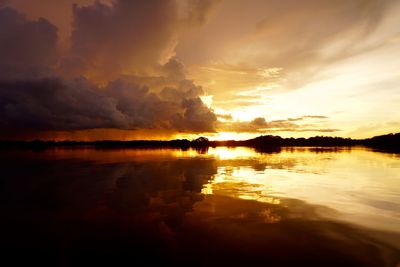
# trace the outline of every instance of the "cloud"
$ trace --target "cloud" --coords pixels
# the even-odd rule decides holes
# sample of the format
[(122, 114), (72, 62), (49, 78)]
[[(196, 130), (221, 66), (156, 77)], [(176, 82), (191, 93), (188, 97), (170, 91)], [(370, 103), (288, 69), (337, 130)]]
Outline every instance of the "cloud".
[[(57, 28), (45, 19), (34, 21), (27, 20), (25, 16), (10, 8), (0, 9), (0, 68), (8, 71), (0, 73), (0, 129), (9, 132), (15, 130), (40, 131), (66, 131), (104, 128), (137, 130), (144, 129), (160, 129), (183, 132), (215, 132), (216, 115), (200, 100), (204, 90), (186, 78), (185, 65), (173, 56), (164, 63), (160, 62), (174, 35), (171, 24), (175, 23), (175, 1), (132, 1), (120, 0), (108, 5), (97, 2), (91, 5), (82, 7), (74, 6), (74, 31), (71, 38), (71, 50), (57, 58)], [(138, 71), (133, 75), (123, 75), (126, 68)], [(102, 82), (98, 83), (97, 75), (103, 76)], [(61, 69), (56, 68), (57, 59), (61, 64)], [(147, 67), (152, 68), (147, 73)]]
[(217, 4), (223, 0), (191, 0), (187, 1), (183, 0), (184, 1), (178, 1), (178, 5), (179, 3), (183, 14), (182, 15), (184, 21), (190, 25), (200, 26), (206, 23), (210, 15), (215, 8)]
[(307, 119), (328, 119), (328, 117), (327, 116), (317, 115), (306, 115), (304, 116), (292, 118), (289, 118), (286, 120), (291, 121), (301, 121)]
[(114, 79), (122, 73), (143, 73), (168, 60), (172, 56), (176, 41), (177, 27), (178, 20), (176, 2), (171, 0), (160, 0), (138, 1), (119, 0), (114, 2), (110, 5), (99, 2), (86, 6), (73, 5), (73, 29), (71, 37), (71, 50), (61, 64), (61, 70), (69, 76), (83, 75), (97, 80)]
[(216, 114), (216, 115), (218, 119), (222, 119), (226, 121), (232, 121), (233, 119), (233, 118), (231, 114)]
[(174, 90), (174, 98), (165, 98), (161, 95), (153, 93), (146, 87), (140, 86), (121, 80), (112, 81), (104, 88), (100, 88), (83, 78), (72, 80), (63, 80), (59, 78), (44, 78), (44, 79), (24, 81), (0, 81), (0, 129), (24, 129), (40, 131), (57, 130), (75, 130), (101, 128), (134, 129), (164, 129), (187, 132), (214, 132), (215, 114), (204, 105), (199, 97), (188, 91)]
[[(179, 43), (178, 54), (191, 68), (190, 75), (207, 87), (208, 92), (214, 95), (214, 101), (225, 99), (228, 90), (232, 98), (238, 92), (261, 86), (278, 85), (268, 94), (279, 93), (285, 90), (296, 90), (316, 80), (327, 78), (322, 76), (323, 72), (338, 61), (373, 50), (386, 42), (385, 34), (393, 28), (399, 28), (387, 24), (388, 14), (396, 1), (356, 0), (352, 1), (286, 0), (281, 1), (267, 0), (263, 1), (255, 0), (242, 1), (226, 1), (221, 4), (217, 14), (206, 26), (199, 36), (189, 37)], [(263, 77), (263, 70), (280, 70), (275, 75)], [(259, 93), (260, 97), (267, 94)]]
[[(321, 125), (316, 124), (299, 124), (290, 119), (286, 120), (278, 120), (268, 121), (262, 117), (257, 117), (250, 121), (238, 121), (220, 122), (217, 126), (217, 130), (224, 132), (251, 133), (255, 133), (262, 134), (272, 132), (332, 132), (339, 131), (339, 129), (327, 128), (321, 128)], [(324, 117), (322, 116), (303, 116), (306, 117)]]
[(51, 66), (56, 63), (57, 47), (57, 28), (44, 18), (41, 18), (35, 21), (28, 21), (25, 16), (10, 8), (0, 9), (0, 79), (12, 79), (32, 77), (39, 77), (51, 74)]
[[(351, 51), (356, 53), (358, 42), (364, 40), (368, 35), (372, 34), (382, 21), (386, 12), (395, 1), (356, 0), (352, 1), (325, 1), (311, 0), (301, 1), (285, 0), (271, 3), (264, 18), (256, 23), (255, 32), (263, 42), (267, 39), (269, 47), (271, 45), (279, 49), (269, 56), (269, 63), (276, 66), (283, 65), (284, 69), (295, 67), (304, 67), (304, 62), (315, 63), (315, 60), (332, 60)], [(329, 53), (322, 51), (334, 43), (338, 45), (336, 49), (332, 48)], [(340, 40), (344, 43), (339, 45)]]
[(170, 129), (179, 131), (206, 132), (210, 132), (215, 131), (214, 126), (216, 117), (212, 111), (201, 101), (200, 97), (203, 92), (201, 88), (196, 86), (190, 81), (186, 80), (182, 80), (176, 88), (166, 87), (158, 94), (152, 92), (146, 87), (139, 87), (123, 80), (118, 80), (110, 83), (106, 89), (107, 95), (115, 99), (118, 110), (127, 116), (129, 126), (139, 128), (153, 128)]
[(308, 128), (303, 129), (293, 128), (283, 128), (281, 129), (274, 130), (271, 132), (314, 132), (329, 133), (341, 131), (340, 129), (332, 128), (312, 128), (306, 129)]
[[(237, 93), (245, 94), (245, 90), (249, 91), (253, 91), (257, 88), (263, 87), (267, 88), (283, 81), (282, 74), (282, 69), (278, 68), (268, 68), (251, 66), (247, 63), (235, 64), (229, 64), (221, 62), (209, 62), (207, 66), (193, 67), (191, 69), (193, 73), (191, 73), (192, 77), (203, 84), (207, 85), (207, 88), (213, 88), (215, 89), (210, 91), (219, 99), (233, 99), (237, 98)], [(257, 91), (257, 97), (261, 93)], [(226, 90), (222, 90), (219, 88), (226, 88)]]
[(303, 118), (307, 118), (318, 119), (325, 119), (329, 118), (327, 116), (317, 115), (305, 115), (307, 116), (303, 116)]
[(112, 99), (103, 94), (94, 86), (84, 79), (69, 81), (63, 80), (56, 78), (44, 78), (44, 79), (24, 81), (12, 81), (0, 83), (0, 113), (1, 129), (7, 129), (58, 130), (66, 130), (101, 127), (105, 128), (124, 127), (124, 116), (116, 109), (115, 104)]
[(266, 119), (262, 117), (258, 117), (250, 121), (244, 121), (240, 122), (238, 121), (226, 122), (222, 123), (218, 126), (218, 130), (225, 132), (238, 132), (259, 133), (263, 133), (270, 129), (289, 128), (287, 127), (294, 128), (298, 127), (298, 125), (294, 123), (284, 120), (266, 121)]
[(203, 1), (195, 0), (184, 1), (166, 0), (150, 0), (146, 1), (134, 0), (115, 0), (111, 4), (98, 1), (90, 5), (83, 6), (73, 5), (73, 27), (71, 37), (71, 47), (69, 52), (60, 64), (60, 70), (70, 77), (81, 75), (99, 81), (114, 79), (121, 74), (141, 74), (157, 71), (158, 65), (162, 65), (175, 55), (175, 48), (182, 33), (191, 28), (204, 24), (208, 15), (214, 7), (216, 2), (207, 0)]

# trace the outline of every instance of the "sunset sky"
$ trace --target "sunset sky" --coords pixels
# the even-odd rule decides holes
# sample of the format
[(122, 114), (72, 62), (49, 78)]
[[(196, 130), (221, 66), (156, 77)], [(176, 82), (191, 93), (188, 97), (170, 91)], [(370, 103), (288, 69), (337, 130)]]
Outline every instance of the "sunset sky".
[(400, 1), (393, 0), (148, 0), (144, 1), (130, 0), (99, 1), (89, 0), (0, 0), (0, 139), (71, 139), (84, 140), (107, 139), (154, 139), (193, 138), (200, 135), (215, 139), (245, 139), (264, 134), (299, 137), (322, 135), (362, 138), (400, 131)]

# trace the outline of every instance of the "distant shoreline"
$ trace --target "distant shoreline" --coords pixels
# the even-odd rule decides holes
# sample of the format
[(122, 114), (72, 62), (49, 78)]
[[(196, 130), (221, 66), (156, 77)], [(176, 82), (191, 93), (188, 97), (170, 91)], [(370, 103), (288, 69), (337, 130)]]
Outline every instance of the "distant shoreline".
[(44, 140), (22, 141), (18, 141), (0, 140), (0, 148), (17, 148), (44, 149), (54, 147), (83, 147), (116, 148), (179, 148), (183, 149), (194, 148), (200, 149), (210, 147), (226, 146), (229, 147), (252, 147), (261, 150), (272, 150), (283, 147), (346, 147), (361, 146), (389, 150), (400, 151), (400, 133), (388, 134), (365, 139), (356, 139), (336, 137), (329, 137), (319, 136), (307, 138), (285, 138), (270, 135), (257, 137), (253, 139), (238, 141), (234, 140), (218, 141), (209, 141), (207, 138), (201, 137), (191, 141), (186, 139), (168, 140), (143, 140), (121, 141), (108, 140), (90, 141), (48, 141)]

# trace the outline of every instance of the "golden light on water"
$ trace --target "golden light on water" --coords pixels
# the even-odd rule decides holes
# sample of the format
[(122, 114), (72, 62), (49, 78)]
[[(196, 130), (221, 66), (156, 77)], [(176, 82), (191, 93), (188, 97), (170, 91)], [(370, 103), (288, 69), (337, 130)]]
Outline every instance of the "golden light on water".
[[(275, 197), (271, 196), (272, 190), (267, 183), (257, 183), (255, 176), (257, 175), (251, 167), (233, 167), (225, 166), (217, 168), (217, 173), (210, 182), (203, 187), (202, 193), (207, 194), (219, 194), (241, 199), (252, 200), (273, 204), (280, 204), (280, 199)], [(263, 175), (259, 173), (258, 175)]]
[[(10, 166), (4, 163), (8, 175), (14, 171), (19, 179), (9, 179), (15, 186), (7, 187), (12, 189), (20, 187), (22, 192), (31, 188), (45, 200), (50, 199), (59, 206), (54, 214), (55, 219), (65, 214), (68, 221), (71, 217), (95, 223), (117, 221), (136, 230), (153, 224), (155, 232), (160, 234), (162, 239), (175, 244), (176, 237), (181, 234), (197, 242), (187, 247), (196, 246), (199, 235), (207, 234), (205, 251), (209, 251), (209, 241), (216, 242), (224, 235), (234, 239), (218, 244), (217, 251), (234, 241), (242, 251), (255, 241), (263, 256), (266, 250), (265, 245), (285, 242), (280, 249), (284, 255), (294, 250), (285, 245), (300, 241), (297, 237), (311, 237), (298, 245), (315, 251), (315, 245), (308, 242), (316, 238), (317, 245), (331, 244), (345, 239), (344, 247), (352, 236), (358, 241), (362, 229), (371, 229), (374, 235), (379, 232), (379, 247), (383, 244), (380, 240), (396, 243), (399, 235), (400, 213), (398, 206), (400, 199), (400, 156), (396, 154), (374, 152), (365, 148), (342, 149), (334, 148), (282, 148), (281, 152), (261, 153), (251, 148), (239, 148), (218, 147), (203, 151), (168, 149), (50, 149), (41, 151), (17, 150), (2, 156), (2, 162), (13, 162)], [(11, 202), (10, 212), (17, 209), (21, 202)], [(7, 195), (19, 198), (18, 194), (5, 187)], [(26, 203), (26, 207), (35, 207), (36, 201)], [(47, 183), (38, 193), (36, 185)], [(371, 246), (370, 237), (367, 237), (367, 247)], [(28, 186), (19, 184), (24, 179)], [(25, 179), (33, 174), (35, 179)]]
[[(388, 205), (395, 200), (397, 194), (395, 188), (400, 188), (400, 180), (399, 171), (400, 167), (399, 158), (390, 154), (377, 153), (361, 148), (350, 150), (338, 150), (327, 148), (316, 149), (312, 148), (296, 148), (284, 149), (281, 153), (265, 154), (260, 154), (249, 148), (235, 148), (220, 147), (208, 150), (208, 154), (218, 160), (217, 172), (203, 188), (202, 193), (206, 195), (220, 195), (279, 205), (282, 203), (282, 199), (301, 199), (313, 204), (317, 204), (332, 208), (340, 213), (349, 220), (362, 224), (382, 226), (392, 228), (394, 224), (378, 220), (368, 221), (377, 211), (384, 217), (391, 217), (393, 211), (380, 208)], [(336, 216), (334, 212), (327, 209), (319, 210), (326, 216)], [(372, 193), (376, 195), (373, 199), (367, 200)]]
[[(216, 147), (201, 152), (194, 150), (156, 149), (120, 149), (116, 150), (74, 149), (69, 150), (61, 149), (48, 150), (44, 153), (37, 153), (30, 151), (18, 152), (23, 153), (26, 158), (61, 160), (77, 159), (100, 164), (157, 162), (163, 166), (172, 162), (181, 163), (193, 161), (206, 164), (198, 167), (192, 166), (192, 173), (203, 173), (203, 182), (201, 192), (206, 196), (223, 196), (245, 200), (253, 200), (259, 202), (280, 205), (289, 199), (298, 199), (314, 205), (321, 205), (330, 209), (322, 209), (322, 213), (328, 216), (334, 216), (340, 212), (341, 218), (360, 224), (387, 229), (392, 229), (396, 224), (400, 223), (396, 206), (399, 197), (398, 192), (400, 185), (400, 159), (398, 154), (382, 153), (374, 152), (365, 148), (342, 149), (332, 148), (284, 148), (278, 153), (260, 153), (251, 148), (239, 147), (234, 148), (224, 147)], [(177, 169), (177, 173), (184, 177), (186, 174)], [(375, 218), (378, 213), (380, 217)]]
[(210, 148), (207, 153), (209, 155), (221, 160), (233, 159), (246, 158), (250, 158), (255, 156), (255, 154), (253, 150), (245, 147), (235, 147), (231, 148), (227, 147), (217, 147), (215, 148)]

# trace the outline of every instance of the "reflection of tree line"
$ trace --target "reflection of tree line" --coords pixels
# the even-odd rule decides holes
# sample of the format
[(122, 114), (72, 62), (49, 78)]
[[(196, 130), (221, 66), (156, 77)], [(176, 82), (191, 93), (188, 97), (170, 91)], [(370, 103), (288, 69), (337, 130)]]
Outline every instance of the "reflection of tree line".
[(150, 213), (155, 212), (169, 223), (177, 223), (185, 213), (191, 211), (193, 204), (202, 199), (201, 191), (203, 187), (216, 172), (217, 168), (214, 160), (208, 160), (194, 159), (192, 160), (179, 160), (159, 162), (152, 162), (130, 163), (123, 166), (125, 172), (117, 179), (115, 189), (108, 195), (108, 203), (111, 209), (124, 212), (134, 213), (141, 212)]
[[(3, 218), (0, 222), (0, 234), (2, 238), (0, 249), (4, 254), (12, 256), (14, 262), (27, 259), (34, 260), (35, 255), (43, 255), (41, 251), (51, 254), (42, 259), (43, 263), (50, 263), (54, 266), (54, 257), (58, 257), (68, 267), (68, 260), (81, 264), (81, 258), (91, 261), (86, 263), (102, 263), (102, 256), (109, 260), (124, 263), (139, 259), (154, 263), (167, 256), (174, 229), (180, 227), (186, 213), (193, 211), (193, 205), (203, 199), (201, 192), (203, 185), (207, 183), (217, 171), (216, 162), (212, 159), (165, 159), (123, 163), (98, 164), (79, 160), (60, 160), (16, 159), (5, 164), (2, 169), (4, 176), (0, 177), (1, 197), (0, 210)], [(26, 255), (25, 259), (17, 256), (20, 254)], [(119, 255), (124, 255), (123, 262)]]
[[(267, 168), (279, 169), (293, 167), (295, 163), (291, 160), (287, 162), (261, 162), (253, 160), (235, 160), (220, 161), (210, 158), (193, 158), (191, 159), (168, 159), (157, 161), (151, 160), (147, 161), (120, 163), (95, 164), (82, 161), (63, 161), (31, 160), (24, 162), (17, 161), (18, 166), (11, 164), (3, 168), (4, 177), (0, 181), (3, 197), (11, 207), (22, 207), (33, 214), (37, 212), (52, 215), (59, 214), (66, 217), (79, 218), (84, 217), (97, 218), (119, 216), (148, 216), (156, 214), (158, 219), (172, 224), (180, 223), (184, 215), (192, 210), (194, 204), (203, 200), (204, 196), (201, 192), (205, 185), (211, 182), (218, 173), (220, 167), (227, 168), (227, 177), (233, 174), (228, 172), (243, 165), (249, 166), (256, 171), (263, 171)], [(236, 184), (221, 184), (214, 187), (218, 191), (231, 191), (237, 193), (226, 195), (231, 197), (240, 192), (245, 192), (248, 187), (255, 187), (251, 184), (244, 184), (240, 186)]]
[(60, 212), (77, 216), (82, 216), (86, 213), (94, 213), (98, 208), (102, 212), (108, 211), (117, 213), (136, 214), (143, 212), (148, 212), (154, 209), (162, 213), (171, 211), (175, 215), (179, 214), (172, 211), (173, 207), (177, 209), (182, 209), (181, 213), (189, 211), (195, 202), (201, 200), (201, 191), (203, 187), (218, 171), (215, 159), (180, 159), (168, 160), (120, 163), (98, 164), (64, 160), (60, 161), (32, 160), (25, 162), (18, 161), (3, 168), (3, 176), (0, 180), (2, 195), (9, 205), (25, 205), (27, 210), (34, 212), (40, 209), (49, 213)]
[[(397, 250), (380, 242), (349, 226), (324, 220), (319, 217), (319, 211), (325, 208), (314, 206), (295, 199), (282, 199), (276, 204), (233, 198), (228, 195), (201, 195), (201, 189), (218, 173), (218, 167), (228, 162), (206, 158), (158, 159), (136, 162), (101, 164), (79, 160), (46, 160), (30, 159), (25, 161), (19, 158), (15, 161), (8, 160), (4, 165), (1, 183), (1, 203), (2, 219), (0, 223), (0, 233), (2, 237), (0, 248), (5, 255), (11, 255), (14, 251), (27, 257), (13, 257), (14, 261), (27, 259), (30, 263), (35, 255), (49, 254), (42, 261), (54, 264), (61, 261), (67, 265), (91, 263), (133, 263), (137, 260), (150, 264), (155, 263), (188, 265), (188, 263), (201, 266), (210, 265), (258, 265), (268, 263), (274, 266), (291, 266), (295, 263), (302, 266), (384, 266), (384, 260), (395, 261)], [(385, 253), (385, 259), (380, 258), (382, 249)]]
[(37, 158), (29, 158), (24, 161), (19, 159), (14, 161), (10, 159), (3, 160), (0, 182), (2, 196), (11, 205), (26, 205), (28, 210), (34, 211), (45, 208), (50, 212), (57, 211), (66, 211), (80, 214), (99, 205), (110, 210), (123, 212), (127, 211), (136, 212), (153, 208), (157, 208), (177, 206), (196, 202), (201, 199), (201, 189), (217, 175), (219, 167), (239, 168), (247, 165), (255, 171), (263, 171), (267, 169), (286, 169), (294, 167), (298, 159), (276, 160), (270, 157), (268, 161), (262, 161), (253, 159), (221, 160), (210, 158), (159, 159), (142, 161), (130, 161), (126, 163), (117, 163), (95, 164), (81, 159), (77, 160), (49, 160)]

